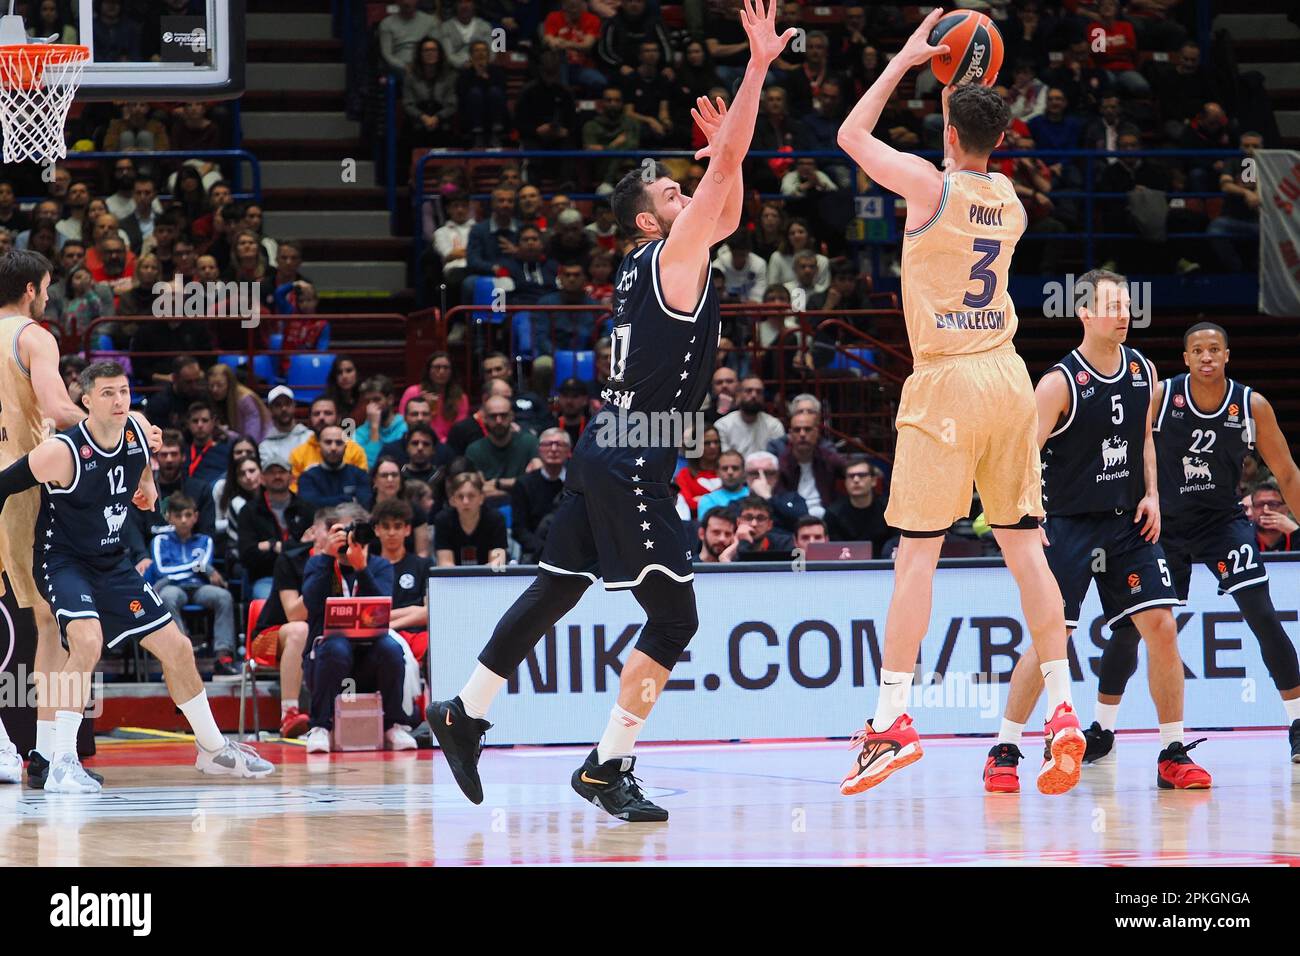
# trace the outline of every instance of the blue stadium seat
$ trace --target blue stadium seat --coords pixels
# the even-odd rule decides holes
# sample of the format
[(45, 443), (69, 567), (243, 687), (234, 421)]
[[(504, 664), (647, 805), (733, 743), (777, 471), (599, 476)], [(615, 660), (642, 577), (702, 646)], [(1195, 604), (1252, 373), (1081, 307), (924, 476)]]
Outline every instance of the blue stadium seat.
[(836, 351), (827, 370), (848, 370), (864, 376), (873, 374), (870, 368), (848, 357), (854, 355), (866, 362), (875, 363), (877, 357), (873, 349), (863, 347), (847, 348), (843, 351)]
[(277, 358), (269, 355), (258, 354), (253, 357), (253, 370), (255, 375), (264, 382), (273, 385), (282, 383), (284, 379), (276, 373)]
[(573, 350), (556, 350), (554, 354), (555, 384), (556, 390), (568, 378), (575, 377), (587, 382), (594, 382), (594, 352), (590, 350), (577, 351)]
[[(474, 279), (472, 305), (488, 305), (492, 304), (495, 285), (493, 277), (479, 276)], [(491, 322), (498, 325), (502, 320), (504, 313), (486, 310), (473, 312), (473, 321), (477, 323)]]
[(243, 367), (247, 364), (247, 356), (243, 355), (226, 354), (218, 356), (217, 362), (220, 364), (225, 364), (236, 370)]
[(293, 390), (297, 401), (306, 402), (314, 401), (324, 389), (335, 358), (332, 354), (309, 353), (290, 355), (286, 384)]
[(513, 351), (516, 356), (526, 359), (534, 358), (533, 345), (533, 327), (530, 312), (515, 312), (512, 317), (513, 341)]

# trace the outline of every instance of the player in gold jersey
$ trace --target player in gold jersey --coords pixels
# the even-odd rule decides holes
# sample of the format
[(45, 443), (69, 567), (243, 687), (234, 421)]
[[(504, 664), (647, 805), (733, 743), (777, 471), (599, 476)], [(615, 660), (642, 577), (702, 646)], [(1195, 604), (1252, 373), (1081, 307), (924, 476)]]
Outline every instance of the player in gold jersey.
[(1023, 610), (1049, 691), (1048, 753), (1041, 779), (1051, 780), (1050, 793), (1065, 792), (1077, 783), (1085, 742), (1072, 707), (1062, 599), (1043, 551), (1038, 522), (1043, 516), (1035, 397), (1028, 373), (1012, 343), (1018, 321), (1007, 287), (1009, 263), (1028, 219), (1007, 177), (987, 172), (989, 154), (1001, 141), (1010, 117), (1003, 99), (986, 86), (944, 88), (944, 170), (917, 156), (900, 152), (872, 135), (885, 105), (906, 71), (947, 50), (927, 41), (943, 10), (931, 12), (847, 117), (837, 141), (874, 182), (906, 199), (907, 211), (902, 263), (903, 306), (915, 366), (902, 391), (897, 418), (898, 437), (887, 520), (903, 534), (895, 559), (895, 584), (887, 619), (880, 694), (875, 715), (854, 738), (858, 758), (840, 786), (846, 796), (869, 789), (922, 756), (919, 737), (906, 710), (919, 648), (930, 621), (933, 579), (945, 533), (954, 521), (968, 516), (975, 484), (1006, 563), (1019, 586)]
[[(59, 347), (53, 336), (38, 323), (44, 313), (52, 265), (39, 253), (22, 250), (0, 256), (0, 472), (30, 453), (49, 433), (66, 429), (86, 418), (86, 412), (72, 402), (59, 370)], [(28, 768), (28, 784), (41, 789), (53, 750), (54, 716), (59, 706), (58, 694), (72, 688), (61, 688), (51, 676), (60, 673), (68, 656), (52, 611), (33, 580), (34, 531), (41, 499), (39, 488), (16, 494), (9, 500), (0, 527), (0, 563), (19, 607), (33, 609), (37, 633), (37, 647), (34, 665), (38, 708), (38, 735)], [(0, 782), (18, 782), (22, 761), (0, 725)], [(151, 448), (157, 448), (162, 433), (154, 427), (148, 438)]]

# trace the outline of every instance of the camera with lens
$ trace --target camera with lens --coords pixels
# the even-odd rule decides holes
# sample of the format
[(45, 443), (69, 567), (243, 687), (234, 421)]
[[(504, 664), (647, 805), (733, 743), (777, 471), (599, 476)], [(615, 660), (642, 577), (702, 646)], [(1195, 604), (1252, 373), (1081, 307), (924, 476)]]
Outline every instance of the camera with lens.
[(356, 522), (344, 528), (345, 533), (349, 535), (349, 541), (357, 546), (368, 547), (377, 541), (377, 536), (372, 522), (365, 521), (363, 522)]

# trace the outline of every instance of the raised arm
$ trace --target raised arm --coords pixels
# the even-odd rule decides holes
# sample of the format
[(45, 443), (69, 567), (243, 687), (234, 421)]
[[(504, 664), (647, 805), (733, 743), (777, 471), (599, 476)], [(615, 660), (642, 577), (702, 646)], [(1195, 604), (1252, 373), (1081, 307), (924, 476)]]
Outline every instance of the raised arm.
[(56, 430), (63, 430), (76, 424), (86, 417), (86, 413), (72, 401), (59, 370), (60, 356), (58, 346), (53, 337), (47, 330), (34, 323), (25, 327), (18, 335), (18, 348), (20, 356), (29, 370), (32, 386), (42, 418), (53, 420)]
[(921, 157), (899, 151), (873, 135), (884, 107), (900, 81), (911, 67), (927, 62), (935, 55), (949, 50), (945, 45), (931, 46), (928, 41), (929, 33), (944, 12), (937, 7), (926, 17), (901, 50), (888, 64), (841, 125), (837, 140), (839, 145), (862, 168), (869, 178), (908, 200), (908, 224), (919, 224), (927, 220), (937, 207), (942, 189), (942, 173)]
[(724, 222), (723, 217), (731, 192), (740, 186), (742, 164), (751, 144), (764, 79), (768, 68), (795, 33), (791, 28), (778, 36), (775, 30), (777, 0), (768, 0), (768, 7), (764, 10), (764, 0), (744, 0), (740, 16), (749, 41), (751, 55), (742, 82), (710, 148), (709, 166), (689, 205), (680, 213), (659, 256), (659, 266), (666, 302), (671, 307), (686, 310), (693, 308), (707, 278), (709, 251)]
[[(717, 135), (720, 131), (727, 114), (726, 104), (721, 98), (717, 98), (716, 107), (705, 95), (697, 98), (697, 105), (692, 111), (692, 116), (706, 137), (707, 145), (694, 155), (697, 160), (712, 156), (713, 144)], [(743, 209), (744, 195), (743, 176), (738, 175), (732, 178), (732, 187), (727, 196), (713, 234), (710, 239), (710, 247), (730, 236), (739, 225)]]

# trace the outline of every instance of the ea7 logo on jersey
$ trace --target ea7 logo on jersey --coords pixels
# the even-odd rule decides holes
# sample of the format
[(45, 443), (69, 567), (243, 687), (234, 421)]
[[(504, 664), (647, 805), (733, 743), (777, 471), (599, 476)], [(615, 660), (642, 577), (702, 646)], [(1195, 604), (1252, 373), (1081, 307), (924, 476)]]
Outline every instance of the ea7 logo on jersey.
[(1184, 456), (1182, 460), (1184, 472), (1184, 481), (1189, 482), (1198, 479), (1209, 481), (1213, 479), (1208, 463), (1200, 459)]
[(1102, 446), (1102, 452), (1103, 470), (1107, 470), (1113, 467), (1118, 467), (1127, 463), (1127, 442), (1114, 437), (1114, 439), (1104, 440)]
[(109, 538), (115, 538), (120, 532), (127, 514), (127, 510), (124, 504), (119, 503), (107, 506), (102, 510), (107, 524)]

